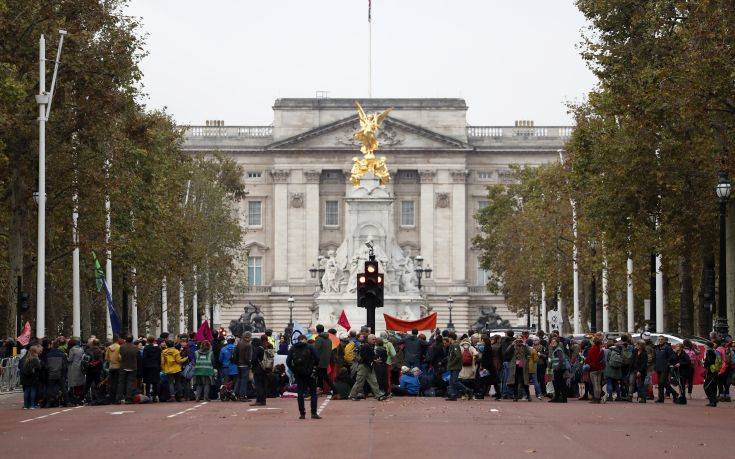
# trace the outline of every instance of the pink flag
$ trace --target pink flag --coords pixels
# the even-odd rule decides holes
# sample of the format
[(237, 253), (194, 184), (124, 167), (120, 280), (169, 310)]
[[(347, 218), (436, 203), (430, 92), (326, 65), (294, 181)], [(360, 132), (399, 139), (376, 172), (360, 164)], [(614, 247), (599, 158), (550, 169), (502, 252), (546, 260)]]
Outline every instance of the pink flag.
[(25, 324), (20, 336), (17, 337), (17, 341), (22, 345), (25, 346), (29, 343), (31, 335), (31, 327), (29, 322), (27, 321)]
[(347, 330), (350, 330), (351, 327), (347, 317), (345, 311), (343, 310), (337, 323), (337, 324), (341, 326)]
[(213, 341), (213, 337), (208, 321), (204, 320), (198, 330), (196, 336), (196, 342), (199, 343), (205, 340), (211, 342)]

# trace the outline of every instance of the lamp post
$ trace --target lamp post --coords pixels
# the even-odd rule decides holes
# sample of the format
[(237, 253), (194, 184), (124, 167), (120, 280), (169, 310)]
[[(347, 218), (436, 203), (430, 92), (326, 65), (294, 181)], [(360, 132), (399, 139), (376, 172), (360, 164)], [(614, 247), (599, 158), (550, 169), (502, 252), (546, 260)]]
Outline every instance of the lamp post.
[(323, 290), (322, 276), (325, 271), (323, 267), (321, 261), (322, 263), (323, 256), (319, 255), (317, 259), (317, 265), (312, 265), (308, 270), (312, 279), (317, 278), (318, 273), (318, 278), (319, 286), (320, 290)]
[(430, 279), (432, 271), (433, 271), (431, 267), (427, 265), (427, 267), (423, 269), (423, 264), (424, 258), (420, 255), (415, 256), (415, 263), (416, 267), (414, 270), (417, 276), (417, 285), (420, 292), (422, 287), (421, 280), (425, 274), (426, 279)]
[(295, 301), (293, 297), (291, 296), (290, 296), (287, 301), (288, 301), (289, 315), (289, 322), (288, 327), (293, 330), (293, 310)]
[(449, 321), (447, 325), (447, 329), (449, 329), (453, 330), (454, 326), (452, 318), (452, 313), (454, 300), (450, 295), (447, 300), (448, 307), (449, 313)]
[(728, 325), (726, 317), (726, 287), (726, 219), (727, 203), (729, 199), (731, 190), (731, 184), (727, 175), (725, 172), (719, 172), (719, 180), (716, 189), (716, 194), (719, 200), (719, 236), (720, 240), (719, 255), (719, 300), (717, 304), (717, 311), (716, 318), (713, 325), (713, 329), (721, 336), (726, 336), (728, 333)]

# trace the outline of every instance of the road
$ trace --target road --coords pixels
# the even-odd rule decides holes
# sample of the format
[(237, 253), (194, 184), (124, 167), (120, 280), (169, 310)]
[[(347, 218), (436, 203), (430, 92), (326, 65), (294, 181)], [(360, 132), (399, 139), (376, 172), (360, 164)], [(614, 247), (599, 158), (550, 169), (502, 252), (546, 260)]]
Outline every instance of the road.
[(0, 434), (3, 457), (141, 457), (255, 457), (348, 457), (352, 458), (503, 457), (583, 458), (660, 457), (684, 458), (699, 457), (733, 457), (728, 440), (731, 436), (735, 404), (722, 404), (714, 409), (705, 407), (701, 396), (686, 406), (625, 403), (598, 405), (573, 400), (568, 405), (488, 400), (447, 402), (437, 398), (394, 398), (385, 402), (320, 400), (323, 420), (299, 420), (295, 399), (269, 399), (267, 409), (255, 409), (244, 403), (196, 402), (24, 410), (18, 394), (0, 397)]

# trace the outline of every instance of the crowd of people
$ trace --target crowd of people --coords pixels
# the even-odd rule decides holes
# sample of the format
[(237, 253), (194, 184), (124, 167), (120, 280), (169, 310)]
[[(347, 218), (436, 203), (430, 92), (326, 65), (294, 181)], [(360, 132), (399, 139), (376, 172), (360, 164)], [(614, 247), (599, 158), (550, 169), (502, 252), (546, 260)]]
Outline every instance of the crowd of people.
[[(709, 406), (730, 401), (729, 391), (735, 371), (735, 344), (730, 338), (710, 337), (712, 345), (701, 347), (688, 340), (672, 346), (663, 335), (654, 340), (646, 332), (635, 343), (629, 334), (609, 339), (600, 333), (574, 338), (552, 334), (507, 331), (502, 335), (470, 333), (460, 335), (450, 330), (437, 330), (428, 336), (415, 330), (405, 334), (392, 332), (373, 335), (367, 327), (340, 333), (318, 325), (310, 335), (302, 335), (291, 345), (283, 335), (277, 341), (270, 329), (261, 335), (244, 332), (239, 339), (220, 330), (209, 339), (197, 339), (197, 334), (134, 338), (130, 335), (103, 346), (95, 336), (83, 342), (77, 338), (33, 339), (20, 350), (19, 374), (23, 388), (25, 409), (86, 404), (147, 403), (199, 400), (240, 401), (263, 407), (269, 397), (297, 397), (301, 419), (305, 417), (305, 399), (310, 397), (312, 418), (318, 419), (317, 399), (320, 394), (330, 394), (332, 398), (358, 401), (371, 396), (380, 401), (392, 396), (445, 397), (447, 401), (482, 399), (491, 396), (498, 400), (545, 400), (563, 404), (573, 397), (593, 403), (636, 401), (663, 403), (669, 396), (675, 404), (686, 404), (695, 383), (703, 382)], [(14, 343), (7, 342), (0, 351), (7, 353)]]

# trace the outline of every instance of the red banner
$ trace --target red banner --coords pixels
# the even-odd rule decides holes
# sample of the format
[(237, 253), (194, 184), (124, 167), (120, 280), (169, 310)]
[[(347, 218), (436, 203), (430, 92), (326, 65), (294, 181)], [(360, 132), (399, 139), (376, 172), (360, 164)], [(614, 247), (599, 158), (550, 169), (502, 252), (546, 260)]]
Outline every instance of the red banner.
[(415, 328), (419, 330), (434, 330), (436, 327), (437, 317), (437, 313), (435, 312), (427, 316), (417, 320), (411, 321), (402, 320), (387, 314), (383, 314), (385, 321), (387, 330), (390, 330), (402, 332), (408, 332)]

